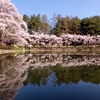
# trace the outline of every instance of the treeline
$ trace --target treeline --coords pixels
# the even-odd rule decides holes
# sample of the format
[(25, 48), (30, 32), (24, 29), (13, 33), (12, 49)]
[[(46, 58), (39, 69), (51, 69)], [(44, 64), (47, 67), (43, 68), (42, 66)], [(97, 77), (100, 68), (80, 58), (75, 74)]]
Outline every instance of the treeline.
[(48, 28), (51, 28), (50, 24), (48, 22), (47, 16), (46, 15), (42, 15), (40, 18), (40, 14), (36, 15), (32, 15), (29, 17), (26, 15), (23, 16), (23, 20), (27, 23), (28, 28), (30, 32), (34, 31), (35, 32), (41, 32), (45, 34), (46, 34), (51, 30)]
[(79, 19), (76, 15), (76, 17), (69, 16), (63, 17), (59, 14), (58, 15), (54, 14), (53, 13), (53, 18), (50, 19), (52, 20), (48, 20), (47, 16), (45, 15), (40, 16), (40, 14), (36, 15), (31, 15), (30, 17), (26, 15), (23, 15), (23, 19), (27, 24), (28, 28), (31, 34), (32, 31), (43, 33), (46, 34), (54, 34), (58, 36), (59, 36), (63, 33), (75, 34), (88, 35), (100, 35), (100, 16), (86, 17), (88, 18)]

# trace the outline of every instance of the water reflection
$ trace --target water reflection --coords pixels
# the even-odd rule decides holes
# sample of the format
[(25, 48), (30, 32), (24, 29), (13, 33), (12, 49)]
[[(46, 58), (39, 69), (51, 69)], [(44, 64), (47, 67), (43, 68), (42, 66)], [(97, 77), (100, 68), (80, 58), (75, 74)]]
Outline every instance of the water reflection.
[(8, 56), (4, 55), (0, 55), (0, 100), (9, 100), (15, 97), (19, 88), (23, 85), (23, 81), (26, 79), (27, 75), (26, 69), (28, 66), (27, 67), (24, 65), (22, 64), (25, 63), (25, 58), (23, 58), (23, 55), (18, 56), (14, 56), (16, 57), (10, 55)]
[(9, 54), (7, 55), (0, 55), (0, 99), (3, 100), (8, 100), (13, 99), (16, 95), (21, 86), (24, 85), (26, 86), (28, 84), (37, 85), (39, 86), (44, 85), (44, 86), (48, 84), (48, 82), (52, 82), (52, 85), (55, 86), (59, 86), (63, 84), (63, 83), (67, 84), (71, 84), (75, 83), (76, 84), (81, 80), (85, 82), (89, 82), (95, 84), (99, 84), (100, 82), (100, 55), (77, 55), (59, 54), (13, 54)]
[(24, 85), (27, 85), (28, 83), (32, 83), (31, 84), (40, 86), (42, 83), (42, 85), (46, 85), (49, 79), (52, 81), (54, 86), (59, 85), (61, 85), (63, 83), (70, 84), (74, 83), (76, 84), (81, 80), (85, 82), (91, 82), (89, 83), (99, 84), (100, 82), (100, 66), (95, 66), (95, 65), (88, 67), (87, 66), (81, 67), (73, 67), (67, 68), (69, 67), (63, 67), (59, 65), (52, 67), (49, 68), (51, 69), (43, 68), (42, 69), (40, 68), (34, 70), (33, 71), (30, 67), (28, 71), (28, 76), (26, 80), (24, 81)]
[(33, 62), (30, 63), (33, 63), (33, 66), (37, 67), (41, 66), (39, 67), (50, 66), (57, 66), (55, 65), (59, 64), (63, 67), (77, 66), (81, 66), (88, 65), (86, 66), (95, 65), (100, 65), (100, 59), (99, 55), (83, 55), (85, 56), (79, 55), (74, 55), (60, 54), (37, 54), (33, 55), (30, 55), (29, 59)]

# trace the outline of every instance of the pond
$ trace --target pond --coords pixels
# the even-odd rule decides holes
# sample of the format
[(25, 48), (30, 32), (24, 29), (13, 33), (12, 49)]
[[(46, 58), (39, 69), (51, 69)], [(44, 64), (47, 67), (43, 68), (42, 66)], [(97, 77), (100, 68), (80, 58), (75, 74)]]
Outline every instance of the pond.
[(90, 54), (84, 55), (78, 55), (72, 54), (74, 55), (64, 53), (54, 54), (47, 53), (45, 54), (38, 54), (27, 53), (23, 54), (4, 54), (0, 55), (0, 100), (100, 100), (100, 56), (99, 54), (91, 55)]

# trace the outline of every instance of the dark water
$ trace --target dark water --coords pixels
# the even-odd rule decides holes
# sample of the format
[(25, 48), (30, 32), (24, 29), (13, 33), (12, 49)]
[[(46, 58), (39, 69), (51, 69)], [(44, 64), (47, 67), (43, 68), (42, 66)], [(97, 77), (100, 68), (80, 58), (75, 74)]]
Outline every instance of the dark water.
[(0, 100), (100, 100), (100, 55), (78, 55), (58, 54), (6, 54), (4, 55), (0, 55)]

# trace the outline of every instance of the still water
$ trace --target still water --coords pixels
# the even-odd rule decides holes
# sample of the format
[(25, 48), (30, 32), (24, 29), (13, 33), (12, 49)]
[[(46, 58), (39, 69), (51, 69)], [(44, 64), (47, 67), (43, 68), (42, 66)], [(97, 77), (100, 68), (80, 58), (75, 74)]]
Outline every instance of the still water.
[(10, 54), (0, 55), (0, 100), (100, 100), (100, 55), (82, 55), (56, 54), (32, 54), (27, 53), (25, 54)]

